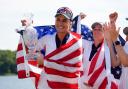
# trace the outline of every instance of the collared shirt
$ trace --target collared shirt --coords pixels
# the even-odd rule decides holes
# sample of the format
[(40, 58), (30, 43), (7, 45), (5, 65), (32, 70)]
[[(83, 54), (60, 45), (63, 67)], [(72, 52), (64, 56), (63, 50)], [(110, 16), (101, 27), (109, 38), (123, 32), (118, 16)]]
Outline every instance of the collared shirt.
[(55, 37), (56, 41), (56, 47), (58, 48), (62, 45), (64, 45), (67, 41), (69, 37), (69, 33), (67, 33), (62, 41), (60, 40), (57, 34), (56, 35), (56, 39)]
[(98, 48), (102, 46), (100, 45), (103, 43), (101, 43), (96, 47), (93, 42), (92, 48), (89, 59), (90, 62), (91, 60), (96, 52), (97, 52)]

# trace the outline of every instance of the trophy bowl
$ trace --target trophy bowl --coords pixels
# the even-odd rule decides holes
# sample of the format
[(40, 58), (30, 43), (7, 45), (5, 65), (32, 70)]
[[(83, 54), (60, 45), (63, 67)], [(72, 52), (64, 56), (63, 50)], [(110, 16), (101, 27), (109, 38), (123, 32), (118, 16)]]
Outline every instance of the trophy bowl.
[(24, 43), (25, 45), (28, 49), (28, 53), (26, 55), (26, 59), (28, 60), (32, 59), (36, 59), (37, 58), (36, 47), (38, 40), (36, 32), (35, 33), (34, 29), (26, 29), (23, 34)]

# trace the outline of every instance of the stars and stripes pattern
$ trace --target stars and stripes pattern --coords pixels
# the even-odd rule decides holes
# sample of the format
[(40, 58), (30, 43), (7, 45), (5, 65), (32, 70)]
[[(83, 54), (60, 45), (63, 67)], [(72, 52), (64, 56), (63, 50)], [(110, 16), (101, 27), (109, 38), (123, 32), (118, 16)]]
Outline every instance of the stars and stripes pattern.
[[(25, 50), (27, 54), (27, 48), (27, 47), (25, 47), (26, 49), (24, 50), (23, 49), (23, 44), (21, 40), (23, 38), (21, 37), (17, 47), (16, 58), (17, 70), (18, 74), (18, 78), (22, 79), (23, 78), (27, 78), (34, 77), (35, 79), (35, 85), (36, 89), (38, 88), (38, 84), (40, 77), (42, 70), (43, 72), (43, 67), (40, 67), (39, 69), (37, 62), (37, 61), (32, 59), (27, 61), (27, 65), (25, 62), (26, 61), (24, 55), (25, 57), (23, 50), (24, 52)], [(53, 25), (48, 25), (44, 26), (35, 26), (34, 28), (37, 30), (38, 38), (39, 39), (44, 36), (48, 34), (52, 34), (51, 35), (55, 33), (56, 31), (55, 26)], [(85, 38), (89, 36), (88, 35), (90, 36), (90, 33), (88, 32), (89, 30), (90, 29), (86, 28), (81, 27), (83, 28), (83, 32), (81, 33), (83, 33), (83, 37), (86, 36), (86, 37), (84, 38), (87, 39), (89, 38)], [(78, 16), (74, 19), (74, 22), (75, 23), (79, 23), (77, 22), (75, 22), (76, 21), (77, 21), (78, 17)], [(73, 26), (74, 29), (78, 28), (76, 27), (78, 26), (74, 24)], [(45, 54), (45, 52), (42, 48), (42, 54)], [(26, 75), (26, 73), (28, 71), (29, 72), (29, 76)], [(73, 73), (68, 73), (71, 75)], [(26, 67), (27, 69), (27, 70), (26, 72)], [(72, 76), (68, 76), (70, 77)], [(51, 86), (51, 83), (50, 84)]]
[[(36, 89), (37, 89), (38, 85), (38, 80), (39, 82), (40, 75), (44, 68), (45, 71), (46, 69), (49, 71), (46, 71), (49, 75), (51, 71), (54, 73), (57, 73), (61, 71), (53, 70), (50, 69), (46, 67), (40, 67), (42, 68), (37, 67), (37, 61), (32, 59), (28, 61), (28, 63), (26, 66), (23, 52), (23, 48), (21, 40), (21, 38), (18, 44), (16, 56), (17, 70), (19, 79), (20, 78), (24, 78), (35, 77), (35, 85)], [(38, 38), (39, 39), (44, 36), (48, 34), (52, 34), (51, 35), (55, 33), (56, 31), (55, 26), (53, 25), (49, 25), (45, 26), (35, 26), (34, 28), (37, 30)], [(82, 37), (82, 38), (87, 40), (92, 41), (93, 39), (91, 31), (87, 26), (83, 25), (80, 24), (80, 29), (78, 30), (82, 31), (80, 33)], [(77, 26), (78, 23), (79, 25), (78, 16), (76, 16), (73, 21), (73, 32), (77, 32), (78, 28), (78, 24)], [(68, 72), (61, 72), (62, 76), (71, 77), (76, 76), (76, 75), (72, 75), (72, 73), (67, 74), (69, 75), (65, 74)], [(104, 71), (104, 61), (103, 61), (99, 69), (95, 74), (97, 75), (99, 71)], [(49, 84), (49, 86), (53, 86), (53, 85), (58, 87), (62, 87), (60, 86), (55, 82), (52, 82), (48, 80)], [(90, 77), (89, 83), (92, 85), (94, 85), (94, 81), (92, 81), (90, 80), (97, 77), (94, 77), (91, 75), (91, 72), (88, 74), (92, 76), (92, 77)], [(26, 67), (28, 68), (29, 72), (29, 77), (26, 76)], [(107, 79), (106, 76), (102, 82), (103, 82), (103, 84), (107, 84)], [(63, 63), (67, 61), (63, 61), (62, 63), (63, 65), (72, 66), (67, 63)], [(69, 86), (65, 83), (60, 83), (60, 85), (65, 85), (65, 87)], [(58, 64), (62, 62), (58, 62), (54, 61), (53, 63), (57, 63), (55, 64), (60, 65)], [(47, 62), (51, 61), (50, 59), (49, 61), (50, 57), (47, 57)], [(101, 87), (105, 86), (106, 85), (102, 85), (101, 83), (101, 86), (99, 86), (103, 89), (105, 89)], [(45, 52), (42, 48), (42, 53), (45, 54)], [(72, 85), (72, 87), (78, 86), (76, 85)], [(73, 82), (74, 82), (74, 80), (70, 80)], [(26, 47), (26, 51), (27, 53), (27, 49)], [(114, 84), (113, 81), (112, 84)], [(116, 88), (111, 88), (114, 89)], [(91, 69), (90, 71), (92, 71)], [(77, 72), (75, 73), (77, 74)]]

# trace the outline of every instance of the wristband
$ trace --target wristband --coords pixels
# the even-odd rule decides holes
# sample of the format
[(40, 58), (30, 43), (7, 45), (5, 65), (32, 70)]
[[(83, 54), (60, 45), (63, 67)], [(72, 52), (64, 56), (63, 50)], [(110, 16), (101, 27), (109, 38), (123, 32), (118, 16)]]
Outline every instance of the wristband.
[(120, 45), (120, 41), (115, 41), (114, 44), (116, 45)]

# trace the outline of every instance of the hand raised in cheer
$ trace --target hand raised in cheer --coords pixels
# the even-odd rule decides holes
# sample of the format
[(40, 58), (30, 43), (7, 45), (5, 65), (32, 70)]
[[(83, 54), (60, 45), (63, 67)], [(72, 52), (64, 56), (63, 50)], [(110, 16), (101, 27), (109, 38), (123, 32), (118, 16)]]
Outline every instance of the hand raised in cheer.
[(109, 15), (110, 22), (112, 23), (116, 22), (118, 15), (118, 13), (116, 12), (112, 13)]

